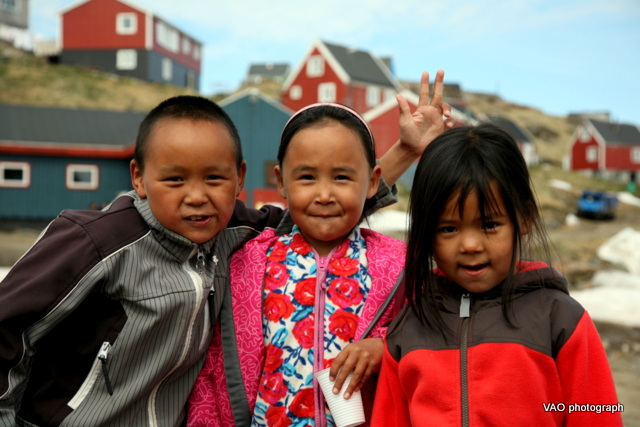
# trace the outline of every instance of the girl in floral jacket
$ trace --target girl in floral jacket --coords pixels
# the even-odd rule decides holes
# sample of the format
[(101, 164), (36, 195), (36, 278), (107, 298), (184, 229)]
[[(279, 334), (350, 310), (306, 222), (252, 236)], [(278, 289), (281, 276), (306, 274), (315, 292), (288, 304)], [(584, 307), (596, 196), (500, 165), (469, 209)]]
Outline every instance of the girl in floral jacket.
[[(405, 249), (404, 243), (358, 226), (368, 208), (366, 203), (376, 193), (381, 171), (376, 162), (372, 135), (364, 120), (350, 108), (337, 104), (314, 104), (297, 112), (285, 126), (278, 155), (279, 164), (275, 170), (280, 194), (286, 199), (294, 226), (291, 233), (283, 234), (275, 230), (266, 230), (235, 255), (231, 265), (231, 288), (221, 318), (219, 334), (215, 334), (204, 367), (190, 398), (189, 425), (245, 425), (250, 421), (253, 426), (335, 425), (313, 373), (329, 367), (338, 393), (348, 374), (354, 373), (344, 397), (362, 388), (366, 415), (371, 410), (375, 380), (366, 380), (379, 369), (383, 352), (383, 337), (387, 326), (402, 304), (393, 298), (400, 283)], [(426, 88), (420, 108), (441, 114), (445, 105), (437, 95), (428, 106)], [(407, 120), (417, 123), (407, 110), (400, 109)]]

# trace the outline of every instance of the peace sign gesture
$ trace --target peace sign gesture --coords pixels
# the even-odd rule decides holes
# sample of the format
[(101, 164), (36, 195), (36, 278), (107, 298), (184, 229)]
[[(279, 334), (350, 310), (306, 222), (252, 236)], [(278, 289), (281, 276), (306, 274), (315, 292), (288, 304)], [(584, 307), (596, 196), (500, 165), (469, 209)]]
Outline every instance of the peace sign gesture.
[(416, 157), (422, 154), (428, 144), (446, 129), (452, 127), (454, 122), (450, 119), (451, 107), (443, 100), (444, 82), (444, 70), (437, 70), (432, 97), (430, 100), (429, 73), (423, 71), (421, 82), (418, 106), (412, 114), (405, 98), (398, 94), (397, 99), (400, 115), (399, 121), (400, 133), (400, 142), (406, 150), (414, 151)]
[(439, 70), (436, 74), (432, 98), (430, 100), (429, 75), (428, 71), (422, 74), (418, 106), (412, 114), (407, 100), (401, 94), (396, 96), (400, 115), (399, 120), (400, 140), (391, 147), (379, 161), (384, 179), (388, 185), (394, 184), (397, 180), (422, 153), (429, 143), (444, 131), (454, 125), (453, 121), (450, 117), (451, 107), (443, 99), (444, 83), (444, 71)]

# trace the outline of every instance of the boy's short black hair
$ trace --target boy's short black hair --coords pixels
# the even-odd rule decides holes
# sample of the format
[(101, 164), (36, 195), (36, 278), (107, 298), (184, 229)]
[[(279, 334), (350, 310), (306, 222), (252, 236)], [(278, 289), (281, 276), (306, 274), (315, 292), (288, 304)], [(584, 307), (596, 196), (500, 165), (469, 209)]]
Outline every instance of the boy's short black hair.
[(227, 129), (232, 139), (235, 148), (236, 166), (239, 170), (243, 161), (243, 157), (240, 138), (237, 129), (228, 114), (218, 105), (214, 102), (204, 97), (188, 95), (180, 95), (165, 100), (152, 109), (141, 122), (136, 139), (134, 158), (141, 170), (144, 170), (144, 161), (148, 139), (156, 123), (160, 120), (165, 118), (201, 120), (219, 123), (223, 124)]

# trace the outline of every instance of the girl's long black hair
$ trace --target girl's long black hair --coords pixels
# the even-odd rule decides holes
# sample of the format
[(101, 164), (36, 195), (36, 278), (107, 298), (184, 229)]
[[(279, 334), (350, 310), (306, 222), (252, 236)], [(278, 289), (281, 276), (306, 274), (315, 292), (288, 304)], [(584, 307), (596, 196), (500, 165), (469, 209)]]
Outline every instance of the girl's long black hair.
[(483, 222), (491, 217), (491, 213), (496, 211), (496, 200), (492, 190), (492, 185), (500, 191), (506, 211), (514, 225), (513, 246), (510, 272), (504, 283), (502, 311), (509, 324), (513, 326), (510, 309), (515, 286), (516, 262), (523, 257), (541, 253), (549, 260), (548, 242), (527, 167), (517, 144), (509, 134), (492, 124), (481, 124), (477, 126), (458, 127), (444, 132), (427, 147), (420, 159), (411, 190), (409, 211), (411, 220), (409, 229), (405, 271), (405, 281), (406, 293), (410, 306), (423, 324), (443, 332), (446, 327), (437, 307), (437, 286), (434, 272), (434, 241), (438, 220), (451, 195), (458, 195), (457, 205), (461, 214), (467, 196), (471, 193), (476, 193)]

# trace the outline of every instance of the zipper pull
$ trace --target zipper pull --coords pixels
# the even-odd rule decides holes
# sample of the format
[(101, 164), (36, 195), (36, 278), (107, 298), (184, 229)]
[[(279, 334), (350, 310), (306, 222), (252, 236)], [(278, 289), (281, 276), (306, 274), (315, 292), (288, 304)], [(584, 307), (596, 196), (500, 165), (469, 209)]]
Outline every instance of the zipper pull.
[(105, 380), (105, 382), (109, 395), (113, 395), (113, 390), (111, 382), (109, 376), (107, 365), (106, 365), (108, 354), (111, 348), (111, 344), (105, 341), (102, 345), (100, 350), (98, 354), (98, 358), (102, 364), (102, 369)]
[[(210, 288), (208, 296), (208, 307), (211, 326), (214, 327), (216, 326), (216, 318), (214, 310), (215, 285), (215, 283), (213, 283)], [(212, 260), (217, 268), (218, 262), (218, 258), (214, 253)], [(214, 280), (215, 282), (215, 277)]]
[(466, 318), (470, 317), (470, 298), (469, 294), (463, 294), (461, 298), (460, 310), (459, 314), (461, 318)]
[(205, 268), (205, 256), (204, 252), (201, 247), (198, 247), (198, 250), (196, 264), (199, 273), (203, 273)]

